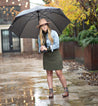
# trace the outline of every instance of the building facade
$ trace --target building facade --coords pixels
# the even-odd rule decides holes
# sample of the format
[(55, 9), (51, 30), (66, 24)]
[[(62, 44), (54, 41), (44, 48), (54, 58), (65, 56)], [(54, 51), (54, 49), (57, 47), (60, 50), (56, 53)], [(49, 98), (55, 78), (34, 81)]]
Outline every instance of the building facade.
[(30, 7), (30, 5), (29, 0), (0, 0), (0, 54), (7, 52), (22, 52), (20, 53), (27, 52), (32, 52), (37, 50), (36, 47), (37, 49), (36, 44), (36, 40), (29, 38), (20, 38), (12, 32), (11, 33), (8, 29), (16, 15), (21, 11), (26, 10), (24, 9), (29, 9)]

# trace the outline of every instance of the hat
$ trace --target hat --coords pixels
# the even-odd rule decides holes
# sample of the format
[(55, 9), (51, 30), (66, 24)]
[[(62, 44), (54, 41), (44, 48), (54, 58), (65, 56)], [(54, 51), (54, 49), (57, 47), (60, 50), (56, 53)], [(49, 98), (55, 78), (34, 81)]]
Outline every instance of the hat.
[(40, 18), (39, 25), (37, 25), (37, 29), (38, 28), (42, 25), (46, 24), (50, 24), (50, 22), (47, 22), (46, 19), (42, 18), (41, 20)]

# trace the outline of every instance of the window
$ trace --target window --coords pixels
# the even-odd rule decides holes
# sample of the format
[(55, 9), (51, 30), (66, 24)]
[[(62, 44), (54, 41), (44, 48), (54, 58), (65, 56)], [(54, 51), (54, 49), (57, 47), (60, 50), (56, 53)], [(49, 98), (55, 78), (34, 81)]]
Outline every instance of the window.
[(8, 31), (10, 30), (4, 29), (2, 31), (1, 29), (2, 43), (2, 48), (3, 52), (15, 52), (13, 51), (17, 52), (20, 52), (20, 38), (14, 34), (15, 33)]
[(14, 19), (14, 17), (18, 14), (20, 10), (20, 6), (1, 6), (0, 9), (0, 24), (11, 24), (13, 19)]

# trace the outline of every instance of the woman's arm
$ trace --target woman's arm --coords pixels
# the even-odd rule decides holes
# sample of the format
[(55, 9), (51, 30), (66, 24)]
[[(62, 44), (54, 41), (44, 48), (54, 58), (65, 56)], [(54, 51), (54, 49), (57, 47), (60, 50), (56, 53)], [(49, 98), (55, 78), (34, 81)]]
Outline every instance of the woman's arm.
[(52, 52), (56, 49), (59, 49), (59, 37), (56, 31), (53, 30), (51, 34), (53, 38), (54, 42), (53, 41), (53, 45), (50, 45), (50, 48)]
[(47, 48), (45, 46), (41, 46), (41, 42), (39, 37), (38, 36), (38, 41), (39, 49), (39, 53), (43, 53), (43, 51), (47, 51)]

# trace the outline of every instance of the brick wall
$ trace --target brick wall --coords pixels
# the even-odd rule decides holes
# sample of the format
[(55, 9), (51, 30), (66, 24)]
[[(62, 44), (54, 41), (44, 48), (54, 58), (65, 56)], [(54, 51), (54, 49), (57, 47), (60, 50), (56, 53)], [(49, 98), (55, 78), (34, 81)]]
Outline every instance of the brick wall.
[(21, 11), (25, 9), (31, 8), (30, 7), (30, 5), (29, 0), (0, 0), (0, 6), (10, 6), (19, 5), (21, 7)]
[(23, 43), (24, 47), (24, 51), (25, 53), (30, 52), (31, 54), (32, 50), (32, 39), (31, 38), (25, 39), (27, 38), (24, 38)]
[[(16, 6), (16, 5), (20, 6), (20, 11), (22, 11), (26, 9), (29, 9), (30, 7), (30, 5), (29, 0), (0, 0), (0, 6)], [(32, 52), (32, 39), (23, 39), (23, 52)]]

